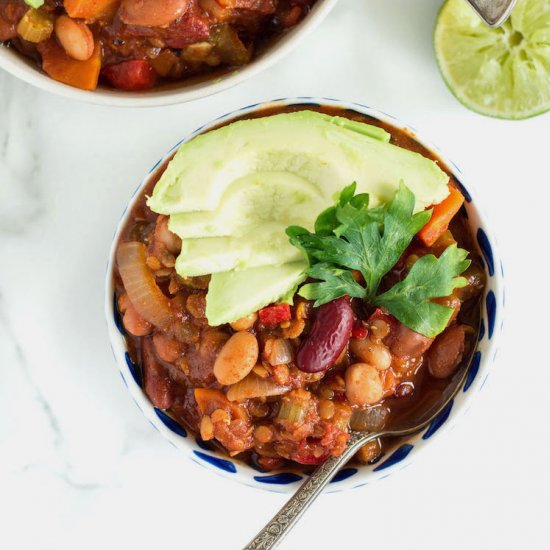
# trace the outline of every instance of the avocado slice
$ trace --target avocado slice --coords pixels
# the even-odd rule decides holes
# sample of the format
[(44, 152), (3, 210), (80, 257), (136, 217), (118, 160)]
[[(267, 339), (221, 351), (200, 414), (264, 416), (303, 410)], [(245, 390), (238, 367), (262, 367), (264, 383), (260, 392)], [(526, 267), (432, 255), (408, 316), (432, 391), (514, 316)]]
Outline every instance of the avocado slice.
[(224, 193), (217, 209), (212, 211), (190, 212), (170, 215), (169, 230), (183, 238), (214, 237), (229, 236), (246, 232), (252, 226), (265, 224), (274, 221), (285, 227), (294, 224), (313, 225), (316, 216), (326, 205), (327, 200), (314, 183), (289, 173), (275, 172), (260, 172), (247, 175), (231, 184)]
[(319, 188), (325, 196), (332, 198), (345, 186), (356, 180), (358, 192), (369, 192), (372, 206), (391, 199), (401, 180), (413, 191), (417, 199), (416, 210), (419, 211), (434, 203), (438, 203), (446, 197), (448, 177), (435, 163), (419, 154), (393, 145), (371, 135), (377, 128), (361, 123), (308, 110), (236, 122), (201, 135), (182, 145), (158, 182), (148, 204), (153, 211), (165, 214), (173, 214), (217, 209), (226, 190), (232, 183), (250, 174), (261, 172), (273, 172), (288, 173), (309, 181)]
[(380, 128), (359, 122), (306, 110), (255, 119), (239, 121), (201, 135), (182, 145), (158, 182), (147, 204), (154, 212), (170, 215), (169, 229), (182, 238), (182, 251), (176, 262), (176, 270), (181, 276), (212, 275), (207, 298), (206, 315), (211, 326), (233, 321), (271, 303), (286, 299), (304, 278), (307, 262), (301, 251), (289, 244), (285, 229), (288, 225), (301, 225), (311, 230), (318, 214), (333, 203), (343, 188), (355, 181), (359, 192), (369, 192), (371, 207), (392, 199), (402, 180), (414, 192), (416, 199), (415, 212), (440, 202), (448, 195), (448, 176), (431, 160), (420, 154), (389, 144), (390, 135)]
[(307, 261), (303, 260), (297, 262), (289, 263), (279, 266), (265, 266), (239, 271), (229, 271), (212, 275), (207, 296), (206, 315), (210, 326), (216, 326), (234, 321), (275, 302), (284, 301), (288, 303), (292, 303), (292, 297), (298, 285), (305, 279), (304, 272), (308, 265)]
[(179, 275), (184, 277), (205, 275), (232, 270), (240, 270), (254, 267), (270, 265), (275, 266), (290, 262), (298, 261), (303, 257), (303, 253), (291, 244), (285, 232), (286, 225), (271, 223), (249, 228), (248, 235), (241, 235), (225, 237), (212, 237), (183, 239), (181, 252), (176, 261), (176, 270)]

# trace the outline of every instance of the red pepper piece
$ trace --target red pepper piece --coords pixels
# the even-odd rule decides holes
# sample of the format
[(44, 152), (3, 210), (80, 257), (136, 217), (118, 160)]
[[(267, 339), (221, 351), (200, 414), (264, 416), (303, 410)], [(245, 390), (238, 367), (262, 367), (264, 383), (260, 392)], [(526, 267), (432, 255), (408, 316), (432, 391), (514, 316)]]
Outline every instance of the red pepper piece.
[(135, 59), (121, 62), (116, 64), (106, 66), (102, 71), (102, 75), (110, 82), (113, 87), (123, 90), (130, 91), (136, 91), (145, 90), (153, 87), (156, 83), (157, 75), (150, 63), (146, 60)]
[(266, 326), (270, 326), (279, 324), (291, 320), (291, 315), (290, 306), (287, 304), (278, 304), (269, 306), (260, 310), (259, 315), (260, 321)]

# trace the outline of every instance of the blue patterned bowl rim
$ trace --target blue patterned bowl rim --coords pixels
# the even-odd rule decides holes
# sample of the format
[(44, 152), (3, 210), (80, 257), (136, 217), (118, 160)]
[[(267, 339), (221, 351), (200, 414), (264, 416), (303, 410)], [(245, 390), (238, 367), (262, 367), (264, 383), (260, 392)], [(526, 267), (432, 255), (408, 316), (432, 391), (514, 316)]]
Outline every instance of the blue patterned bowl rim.
[(110, 343), (123, 380), (134, 401), (149, 421), (166, 439), (195, 462), (217, 474), (252, 487), (277, 492), (294, 492), (304, 476), (291, 470), (262, 473), (239, 461), (206, 448), (191, 434), (166, 414), (153, 406), (141, 389), (137, 372), (130, 360), (114, 306), (114, 291), (112, 272), (118, 235), (128, 218), (141, 190), (145, 186), (155, 169), (167, 160), (180, 145), (199, 134), (230, 120), (265, 108), (294, 105), (322, 105), (354, 110), (408, 131), (423, 145), (443, 161), (460, 184), (467, 199), (465, 205), (470, 225), (484, 259), (488, 282), (483, 301), (480, 336), (472, 367), (462, 390), (434, 422), (421, 433), (409, 438), (387, 456), (383, 456), (373, 465), (343, 468), (326, 490), (332, 492), (364, 486), (406, 467), (430, 443), (449, 430), (461, 416), (470, 409), (472, 398), (479, 394), (486, 382), (497, 353), (497, 342), (502, 330), (505, 300), (504, 272), (496, 241), (486, 215), (477, 202), (475, 190), (455, 164), (436, 147), (419, 136), (415, 129), (385, 113), (361, 104), (320, 97), (297, 97), (272, 100), (248, 106), (219, 117), (197, 129), (172, 147), (163, 158), (156, 162), (137, 188), (122, 215), (113, 237), (106, 273), (105, 311)]

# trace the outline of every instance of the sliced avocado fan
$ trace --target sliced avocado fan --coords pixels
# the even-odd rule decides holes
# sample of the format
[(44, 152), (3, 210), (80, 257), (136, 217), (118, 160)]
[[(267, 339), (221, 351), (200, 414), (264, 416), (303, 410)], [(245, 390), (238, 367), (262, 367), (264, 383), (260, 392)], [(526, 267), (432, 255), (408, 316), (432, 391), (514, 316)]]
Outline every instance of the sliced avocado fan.
[(390, 144), (390, 135), (381, 128), (340, 117), (305, 110), (255, 119), (239, 121), (198, 136), (181, 146), (157, 184), (148, 204), (153, 211), (170, 216), (169, 229), (183, 239), (182, 251), (176, 262), (176, 271), (183, 276), (213, 274), (208, 292), (206, 314), (210, 325), (214, 326), (233, 321), (274, 302), (290, 299), (298, 284), (303, 281), (307, 262), (302, 253), (288, 242), (284, 229), (290, 225), (299, 225), (311, 230), (318, 214), (333, 203), (342, 188), (355, 181), (359, 192), (370, 193), (372, 207), (392, 199), (401, 180), (414, 192), (416, 199), (415, 212), (440, 202), (448, 195), (448, 176), (432, 161), (419, 154)]

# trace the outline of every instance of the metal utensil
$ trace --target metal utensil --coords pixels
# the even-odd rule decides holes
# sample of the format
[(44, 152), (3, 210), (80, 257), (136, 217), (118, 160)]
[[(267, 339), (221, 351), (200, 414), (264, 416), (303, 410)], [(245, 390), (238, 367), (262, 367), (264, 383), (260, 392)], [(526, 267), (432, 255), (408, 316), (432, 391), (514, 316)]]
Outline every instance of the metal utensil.
[(488, 26), (496, 28), (502, 25), (508, 18), (517, 0), (467, 0), (469, 3)]
[[(270, 550), (276, 547), (297, 522), (343, 465), (349, 461), (358, 449), (369, 442), (378, 438), (408, 436), (419, 432), (433, 421), (445, 408), (454, 397), (463, 385), (473, 359), (473, 351), (454, 375), (445, 389), (435, 401), (424, 399), (415, 404), (406, 416), (397, 417), (389, 428), (377, 433), (356, 431), (351, 431), (348, 446), (342, 455), (330, 458), (317, 468), (273, 518), (243, 550)], [(473, 348), (477, 348), (477, 340)]]

